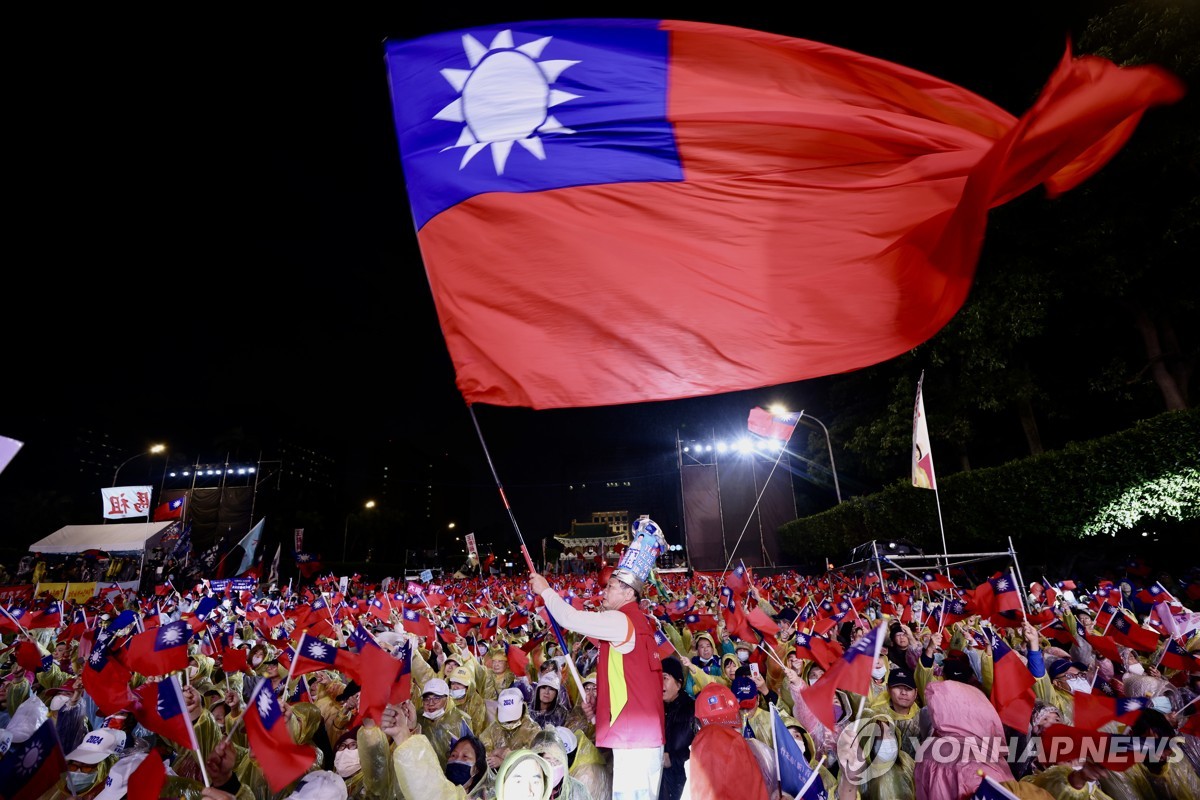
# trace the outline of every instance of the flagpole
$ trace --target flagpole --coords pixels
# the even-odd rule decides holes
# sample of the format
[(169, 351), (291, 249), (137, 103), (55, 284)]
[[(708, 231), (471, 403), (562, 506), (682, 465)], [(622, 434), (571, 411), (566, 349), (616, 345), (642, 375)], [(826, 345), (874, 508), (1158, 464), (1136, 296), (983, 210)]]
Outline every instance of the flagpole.
[[(478, 437), (501, 500), (518, 539), (523, 556), (531, 573), (537, 573), (525, 541), (503, 487), (484, 438), (472, 404), (468, 404), (467, 408)], [(565, 654), (570, 653), (559, 626), (552, 616), (547, 612), (547, 617), (558, 641), (560, 647)], [(568, 656), (567, 661), (570, 666), (570, 671), (576, 683), (580, 698), (585, 695), (582, 680), (573, 664), (572, 660)]]

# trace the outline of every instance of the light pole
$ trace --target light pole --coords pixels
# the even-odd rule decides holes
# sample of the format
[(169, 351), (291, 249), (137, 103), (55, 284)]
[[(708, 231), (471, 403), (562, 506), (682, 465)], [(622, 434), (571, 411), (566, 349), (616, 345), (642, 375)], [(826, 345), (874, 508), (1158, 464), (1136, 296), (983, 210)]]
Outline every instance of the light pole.
[[(345, 563), (347, 556), (348, 529), (351, 513), (348, 513), (345, 518), (343, 542), (343, 551), (342, 562)], [(365, 502), (364, 507), (366, 509), (371, 509), (375, 507), (375, 501), (371, 500)]]
[(820, 426), (824, 433), (827, 443), (828, 452), (831, 463), (831, 469), (838, 503), (840, 504), (842, 500), (836, 467), (833, 454), (829, 432), (825, 424), (815, 417), (801, 409), (800, 414), (800, 419), (807, 418), (813, 420)]
[(144, 455), (162, 453), (166, 448), (165, 444), (154, 444), (146, 451), (136, 453), (128, 458), (119, 465), (114, 472), (112, 487), (116, 486), (120, 470), (128, 463), (136, 458)]

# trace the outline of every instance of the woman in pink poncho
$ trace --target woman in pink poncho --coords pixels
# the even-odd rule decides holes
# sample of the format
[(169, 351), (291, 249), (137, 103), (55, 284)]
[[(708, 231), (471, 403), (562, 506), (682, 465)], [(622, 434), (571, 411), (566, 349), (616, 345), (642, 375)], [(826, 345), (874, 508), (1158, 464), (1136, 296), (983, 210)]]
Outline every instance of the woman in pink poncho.
[[(998, 782), (1011, 781), (1014, 777), (1003, 756), (991, 761), (966, 760), (962, 753), (989, 753), (1006, 739), (1002, 722), (986, 695), (973, 686), (956, 681), (936, 681), (925, 687), (926, 705), (931, 723), (931, 740), (923, 750), (914, 770), (915, 796), (927, 800), (959, 800), (971, 797), (985, 774)], [(954, 740), (952, 744), (936, 740)], [(969, 750), (963, 745), (974, 745)]]

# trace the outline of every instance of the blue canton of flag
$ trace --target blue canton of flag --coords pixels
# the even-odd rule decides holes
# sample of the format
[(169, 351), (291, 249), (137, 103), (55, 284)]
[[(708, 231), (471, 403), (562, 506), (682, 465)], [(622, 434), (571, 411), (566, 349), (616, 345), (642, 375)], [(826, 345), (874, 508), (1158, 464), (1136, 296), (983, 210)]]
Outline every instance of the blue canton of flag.
[(810, 643), (810, 636), (802, 632), (797, 632), (795, 639), (795, 646), (800, 647), (808, 647)]
[(981, 782), (975, 792), (972, 796), (971, 800), (1020, 800), (1015, 794), (1009, 791), (990, 777), (984, 776)]

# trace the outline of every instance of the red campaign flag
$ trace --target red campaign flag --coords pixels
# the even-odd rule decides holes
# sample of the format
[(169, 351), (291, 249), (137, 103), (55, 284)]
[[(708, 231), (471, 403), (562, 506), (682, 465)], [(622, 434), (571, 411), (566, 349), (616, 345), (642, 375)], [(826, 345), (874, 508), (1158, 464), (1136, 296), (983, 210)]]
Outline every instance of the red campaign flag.
[(127, 800), (157, 800), (166, 781), (167, 774), (165, 765), (157, 749), (152, 748), (129, 776), (127, 787)]
[(835, 690), (841, 689), (865, 696), (869, 694), (871, 674), (884, 642), (886, 625), (880, 622), (869, 632), (852, 645), (847, 651), (830, 666), (817, 682), (803, 691), (803, 697), (809, 708), (828, 730), (835, 731), (834, 702)]
[(133, 707), (133, 715), (141, 725), (152, 732), (162, 736), (185, 749), (199, 750), (193, 727), (190, 721), (178, 678), (172, 674), (159, 681), (148, 681), (133, 691), (137, 701)]
[(304, 632), (296, 650), (294, 665), (289, 667), (290, 674), (294, 677), (321, 670), (331, 669), (339, 671), (362, 684), (360, 656), (347, 649), (343, 649), (323, 641)]
[(1110, 628), (1110, 635), (1118, 643), (1142, 652), (1151, 653), (1157, 650), (1160, 640), (1158, 634), (1143, 627), (1122, 612), (1118, 612), (1113, 618)]
[(114, 637), (109, 631), (96, 628), (91, 633), (92, 640), (89, 653), (83, 665), (82, 678), (84, 688), (102, 714), (111, 715), (131, 707), (134, 700), (129, 688), (132, 677), (131, 671), (110, 652)]
[(991, 649), (993, 660), (993, 677), (991, 693), (991, 700), (1003, 723), (1013, 729), (1027, 731), (1034, 706), (1035, 698), (1033, 688), (1035, 679), (1029, 669), (998, 635), (992, 634), (991, 639)]
[(499, 617), (491, 617), (482, 624), (480, 628), (480, 639), (484, 641), (491, 641), (495, 636), (499, 627)]
[(0, 760), (0, 796), (9, 800), (37, 800), (55, 785), (66, 771), (66, 759), (57, 735), (54, 722), (47, 719), (23, 742), (12, 741), (8, 751)]
[(159, 676), (186, 669), (188, 664), (188, 644), (193, 634), (192, 628), (187, 621), (179, 620), (135, 635), (131, 638), (125, 650), (117, 655), (128, 668), (145, 676)]
[[(358, 655), (361, 671), (360, 698), (358, 712), (350, 727), (353, 728), (369, 717), (376, 725), (380, 725), (382, 712), (387, 705), (392, 702), (391, 697), (403, 665), (404, 664), (369, 638), (364, 644)], [(403, 647), (408, 648), (408, 642)]]
[(302, 775), (312, 766), (318, 754), (311, 746), (295, 744), (284, 719), (270, 678), (262, 678), (249, 698), (244, 716), (244, 721), (249, 745), (266, 778), (272, 793), (278, 793)]
[(1167, 644), (1160, 661), (1160, 666), (1185, 672), (1200, 672), (1200, 657), (1189, 652), (1174, 640), (1168, 640)]
[(1098, 730), (1106, 724), (1114, 720), (1131, 727), (1138, 719), (1145, 708), (1149, 707), (1149, 698), (1110, 697), (1098, 692), (1091, 693), (1073, 693), (1074, 713), (1074, 725), (1081, 729)]
[[(1146, 109), (1182, 98), (1184, 84), (1158, 66), (1120, 68), (1106, 59), (1065, 55), (1031, 108), (1021, 119), (962, 87), (906, 67), (818, 42), (688, 20), (601, 20), (521, 21), (501, 31), (443, 31), (417, 40), (384, 43), (397, 137), (418, 240), (460, 391), (468, 403), (545, 408), (617, 405), (742, 391), (850, 371), (885, 361), (926, 341), (952, 318), (968, 295), (990, 210), (1042, 184), (1053, 197), (1085, 181), (1121, 149)], [(555, 66), (552, 76), (494, 97), (481, 89), (513, 46)], [(563, 297), (589, 297), (587, 313), (557, 314)], [(666, 308), (647, 304), (668, 286), (674, 301)], [(583, 98), (556, 88), (558, 73)], [(538, 120), (515, 132), (507, 120)]]

